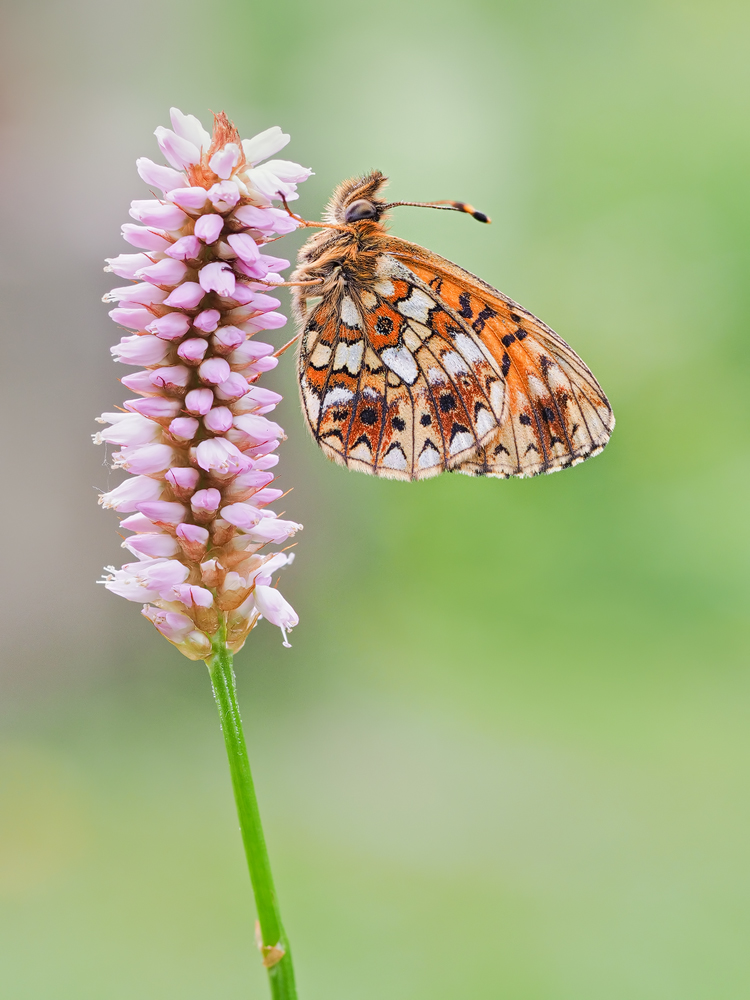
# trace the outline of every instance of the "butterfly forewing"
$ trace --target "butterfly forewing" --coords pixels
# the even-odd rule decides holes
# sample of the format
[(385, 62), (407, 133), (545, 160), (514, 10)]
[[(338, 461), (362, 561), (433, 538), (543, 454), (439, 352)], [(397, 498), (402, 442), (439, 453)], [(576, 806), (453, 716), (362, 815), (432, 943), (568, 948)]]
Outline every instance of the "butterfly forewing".
[(332, 230), (316, 235), (302, 248), (296, 278), (318, 284), (308, 291), (295, 291), (295, 310), (302, 327), (299, 358), (299, 377), (304, 411), (313, 436), (329, 457), (353, 469), (389, 478), (419, 479), (447, 470), (494, 477), (531, 476), (568, 467), (602, 451), (615, 423), (607, 398), (589, 369), (561, 338), (530, 313), (469, 272), (420, 247), (388, 235), (378, 220), (358, 220), (345, 227), (347, 205), (353, 199), (374, 198), (385, 179), (378, 173), (341, 185), (328, 209)]
[(457, 471), (496, 476), (531, 476), (571, 466), (599, 452), (607, 442), (614, 425), (614, 418), (606, 396), (591, 372), (565, 341), (529, 312), (477, 278), (447, 261), (430, 254), (432, 261), (408, 260), (416, 277), (436, 290), (447, 309), (452, 309), (472, 334), (488, 348), (498, 365), (506, 386), (508, 409), (505, 419), (473, 457), (454, 466)]

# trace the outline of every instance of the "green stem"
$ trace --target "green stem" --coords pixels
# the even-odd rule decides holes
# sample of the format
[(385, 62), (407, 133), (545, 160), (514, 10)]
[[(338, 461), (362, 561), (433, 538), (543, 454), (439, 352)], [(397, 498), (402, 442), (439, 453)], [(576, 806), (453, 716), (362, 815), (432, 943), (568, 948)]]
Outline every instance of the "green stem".
[(268, 968), (272, 1000), (298, 1000), (289, 945), (282, 924), (253, 782), (236, 695), (235, 678), (232, 665), (232, 655), (226, 648), (224, 627), (215, 636), (213, 654), (207, 662), (225, 741), (241, 832), (246, 854), (256, 905), (266, 965), (279, 953), (275, 949), (283, 949), (283, 957)]

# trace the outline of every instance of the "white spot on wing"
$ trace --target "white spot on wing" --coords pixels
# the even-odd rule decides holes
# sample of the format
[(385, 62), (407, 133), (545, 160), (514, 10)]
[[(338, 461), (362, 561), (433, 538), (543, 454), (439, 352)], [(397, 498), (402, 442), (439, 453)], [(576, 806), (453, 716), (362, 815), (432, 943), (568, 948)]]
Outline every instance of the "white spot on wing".
[(371, 452), (369, 446), (362, 440), (354, 449), (349, 452), (349, 456), (352, 458), (367, 462), (371, 462), (372, 458)]
[(465, 450), (470, 447), (475, 443), (473, 435), (468, 432), (462, 432), (455, 435), (450, 445), (450, 454), (453, 455)]
[(458, 353), (450, 351), (443, 354), (441, 359), (445, 367), (449, 373), (455, 375), (460, 374), (464, 374), (468, 372), (466, 361)]
[(361, 293), (361, 297), (363, 305), (369, 310), (375, 309), (377, 305), (377, 298), (372, 292), (368, 291), (364, 291)]
[(323, 409), (326, 409), (331, 406), (349, 401), (353, 396), (351, 391), (341, 387), (337, 387), (329, 391), (326, 395), (323, 402)]
[(437, 368), (430, 368), (427, 373), (428, 382), (432, 385), (440, 385), (445, 384), (446, 380), (444, 372)]
[(436, 307), (435, 301), (420, 289), (414, 288), (408, 298), (398, 303), (397, 308), (403, 315), (417, 320), (422, 323), (426, 323), (429, 318), (429, 312)]
[(473, 340), (465, 334), (461, 333), (455, 337), (455, 342), (457, 346), (461, 351), (464, 357), (471, 362), (478, 362), (486, 359), (481, 350)]
[(374, 284), (374, 290), (382, 297), (388, 298), (394, 294), (395, 288), (392, 282), (387, 280), (383, 280)]
[(406, 458), (403, 452), (398, 446), (389, 451), (380, 464), (385, 467), (400, 470), (405, 470), (407, 466)]
[(404, 265), (388, 254), (381, 254), (377, 261), (376, 270), (376, 274), (380, 277), (411, 277), (411, 272)]
[(304, 395), (307, 412), (312, 423), (316, 422), (320, 411), (320, 402), (315, 394), (305, 389)]
[(331, 347), (320, 342), (315, 348), (310, 356), (310, 363), (315, 367), (321, 368), (329, 363), (331, 352)]
[(360, 368), (364, 349), (364, 342), (361, 340), (353, 343), (348, 343), (344, 341), (340, 341), (337, 346), (334, 361), (334, 369), (339, 370), (347, 366), (352, 375), (358, 374)]
[(360, 328), (360, 318), (358, 312), (354, 303), (350, 296), (346, 295), (342, 297), (341, 306), (341, 319), (349, 328)]
[(418, 461), (418, 466), (423, 469), (432, 468), (440, 463), (440, 453), (430, 444), (426, 445), (421, 454)]
[(497, 426), (495, 419), (489, 411), (483, 407), (482, 407), (479, 412), (476, 422), (476, 428), (480, 435), (484, 435)]
[(399, 348), (389, 348), (382, 352), (381, 356), (384, 364), (409, 385), (412, 385), (418, 376), (418, 368), (414, 358), (409, 350), (405, 347)]

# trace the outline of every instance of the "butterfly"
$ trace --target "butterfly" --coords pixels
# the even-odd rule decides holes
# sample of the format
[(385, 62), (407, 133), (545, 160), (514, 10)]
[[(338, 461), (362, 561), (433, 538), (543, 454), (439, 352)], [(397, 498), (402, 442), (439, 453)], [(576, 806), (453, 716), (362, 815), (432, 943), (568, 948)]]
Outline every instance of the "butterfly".
[(328, 457), (351, 469), (387, 478), (416, 480), (447, 471), (500, 478), (533, 476), (573, 466), (602, 451), (615, 424), (611, 407), (597, 380), (575, 352), (543, 322), (489, 284), (433, 252), (388, 234), (382, 220), (387, 210), (403, 204), (463, 211), (486, 223), (488, 218), (463, 202), (385, 202), (380, 194), (388, 179), (376, 171), (342, 183), (335, 191), (321, 223), (304, 223), (321, 229), (302, 246), (291, 282), (293, 307), (299, 328), (298, 374), (303, 410), (313, 437)]

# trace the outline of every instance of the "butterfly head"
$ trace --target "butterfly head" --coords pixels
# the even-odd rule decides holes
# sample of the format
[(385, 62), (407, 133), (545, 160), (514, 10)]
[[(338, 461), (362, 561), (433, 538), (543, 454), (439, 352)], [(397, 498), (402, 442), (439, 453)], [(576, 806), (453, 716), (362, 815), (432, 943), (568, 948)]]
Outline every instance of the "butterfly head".
[(345, 181), (336, 189), (328, 206), (325, 215), (326, 221), (338, 225), (347, 225), (362, 221), (378, 222), (388, 206), (379, 195), (389, 180), (379, 171), (373, 171), (366, 175)]

